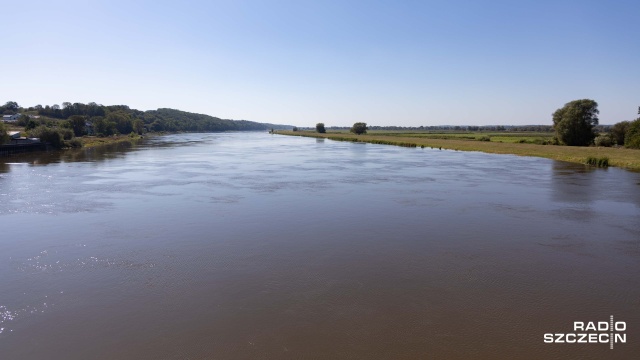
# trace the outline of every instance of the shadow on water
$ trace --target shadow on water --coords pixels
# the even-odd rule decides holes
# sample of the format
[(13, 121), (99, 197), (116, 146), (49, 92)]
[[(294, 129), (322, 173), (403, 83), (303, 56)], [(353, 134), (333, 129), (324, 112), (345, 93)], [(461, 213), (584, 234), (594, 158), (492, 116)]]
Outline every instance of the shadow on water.
[(597, 171), (595, 168), (589, 167), (583, 165), (563, 162), (554, 161), (552, 167), (552, 186), (551, 188), (552, 200), (556, 202), (588, 204), (594, 201), (594, 172)]
[(631, 202), (640, 208), (640, 173), (616, 168), (602, 169), (579, 164), (575, 164), (566, 162), (554, 161), (552, 166), (551, 177), (551, 199), (555, 202), (579, 205), (591, 205), (596, 201)]
[(0, 158), (0, 173), (8, 173), (10, 170), (10, 164), (27, 164), (35, 166), (59, 163), (80, 162), (96, 162), (120, 158), (124, 157), (126, 153), (137, 150), (141, 143), (140, 141), (121, 141), (121, 142), (86, 148), (25, 153)]

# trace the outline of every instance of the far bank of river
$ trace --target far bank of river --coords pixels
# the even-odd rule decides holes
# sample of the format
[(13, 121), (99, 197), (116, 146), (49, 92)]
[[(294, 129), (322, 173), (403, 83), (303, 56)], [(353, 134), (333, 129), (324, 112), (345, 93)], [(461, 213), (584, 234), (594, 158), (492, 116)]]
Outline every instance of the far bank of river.
[(404, 136), (390, 136), (370, 134), (359, 135), (343, 133), (333, 133), (329, 132), (324, 134), (308, 131), (276, 131), (275, 134), (332, 139), (330, 140), (361, 142), (382, 144), (411, 147), (425, 147), (467, 151), (478, 151), (487, 153), (506, 154), (539, 157), (582, 164), (586, 164), (589, 158), (601, 159), (608, 158), (608, 165), (636, 171), (640, 170), (640, 151), (635, 149), (599, 147), (579, 147), (496, 142), (468, 140), (438, 139)]

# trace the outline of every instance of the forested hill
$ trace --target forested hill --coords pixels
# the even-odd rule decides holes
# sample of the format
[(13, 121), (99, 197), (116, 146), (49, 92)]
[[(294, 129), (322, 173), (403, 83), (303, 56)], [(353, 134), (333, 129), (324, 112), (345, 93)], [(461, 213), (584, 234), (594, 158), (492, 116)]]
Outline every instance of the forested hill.
[(192, 113), (168, 108), (162, 108), (157, 110), (152, 110), (144, 112), (144, 123), (149, 125), (149, 131), (190, 131), (194, 132), (215, 131), (239, 131), (276, 129), (286, 127), (282, 125), (267, 124), (244, 120), (228, 120), (201, 114)]
[(20, 110), (54, 119), (68, 119), (73, 116), (81, 116), (95, 127), (98, 132), (107, 135), (115, 133), (127, 134), (132, 131), (139, 132), (144, 130), (157, 132), (164, 131), (206, 132), (229, 131), (245, 131), (289, 128), (292, 126), (280, 125), (243, 120), (234, 120), (222, 119), (208, 115), (192, 113), (168, 108), (162, 108), (155, 110), (143, 111), (132, 109), (125, 105), (113, 105), (109, 106), (101, 105), (92, 102), (87, 104), (64, 102), (62, 106), (56, 105), (38, 106), (27, 108), (20, 108)]

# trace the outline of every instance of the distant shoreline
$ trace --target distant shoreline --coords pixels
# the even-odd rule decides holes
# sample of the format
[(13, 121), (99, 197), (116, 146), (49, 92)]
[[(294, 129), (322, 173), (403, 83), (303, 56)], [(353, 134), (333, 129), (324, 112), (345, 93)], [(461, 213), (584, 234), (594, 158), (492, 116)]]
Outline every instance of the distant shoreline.
[(357, 135), (349, 133), (340, 133), (334, 132), (320, 133), (309, 131), (288, 131), (278, 130), (273, 133), (281, 135), (323, 138), (340, 141), (349, 141), (392, 145), (410, 147), (425, 147), (467, 151), (476, 151), (488, 153), (538, 157), (581, 164), (587, 164), (588, 158), (608, 158), (608, 165), (635, 171), (640, 171), (640, 150), (622, 148), (600, 147), (586, 147), (530, 144), (522, 143), (509, 143), (486, 141), (450, 139), (436, 139), (423, 137), (378, 135), (374, 134)]

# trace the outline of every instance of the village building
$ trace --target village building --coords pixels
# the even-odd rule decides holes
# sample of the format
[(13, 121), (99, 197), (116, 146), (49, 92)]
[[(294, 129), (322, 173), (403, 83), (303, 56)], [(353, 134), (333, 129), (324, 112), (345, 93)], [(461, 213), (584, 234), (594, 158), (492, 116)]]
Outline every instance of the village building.
[(9, 115), (3, 115), (3, 119), (2, 117), (3, 122), (7, 123), (11, 123), (16, 122), (21, 115), (20, 113), (15, 113), (17, 114)]

